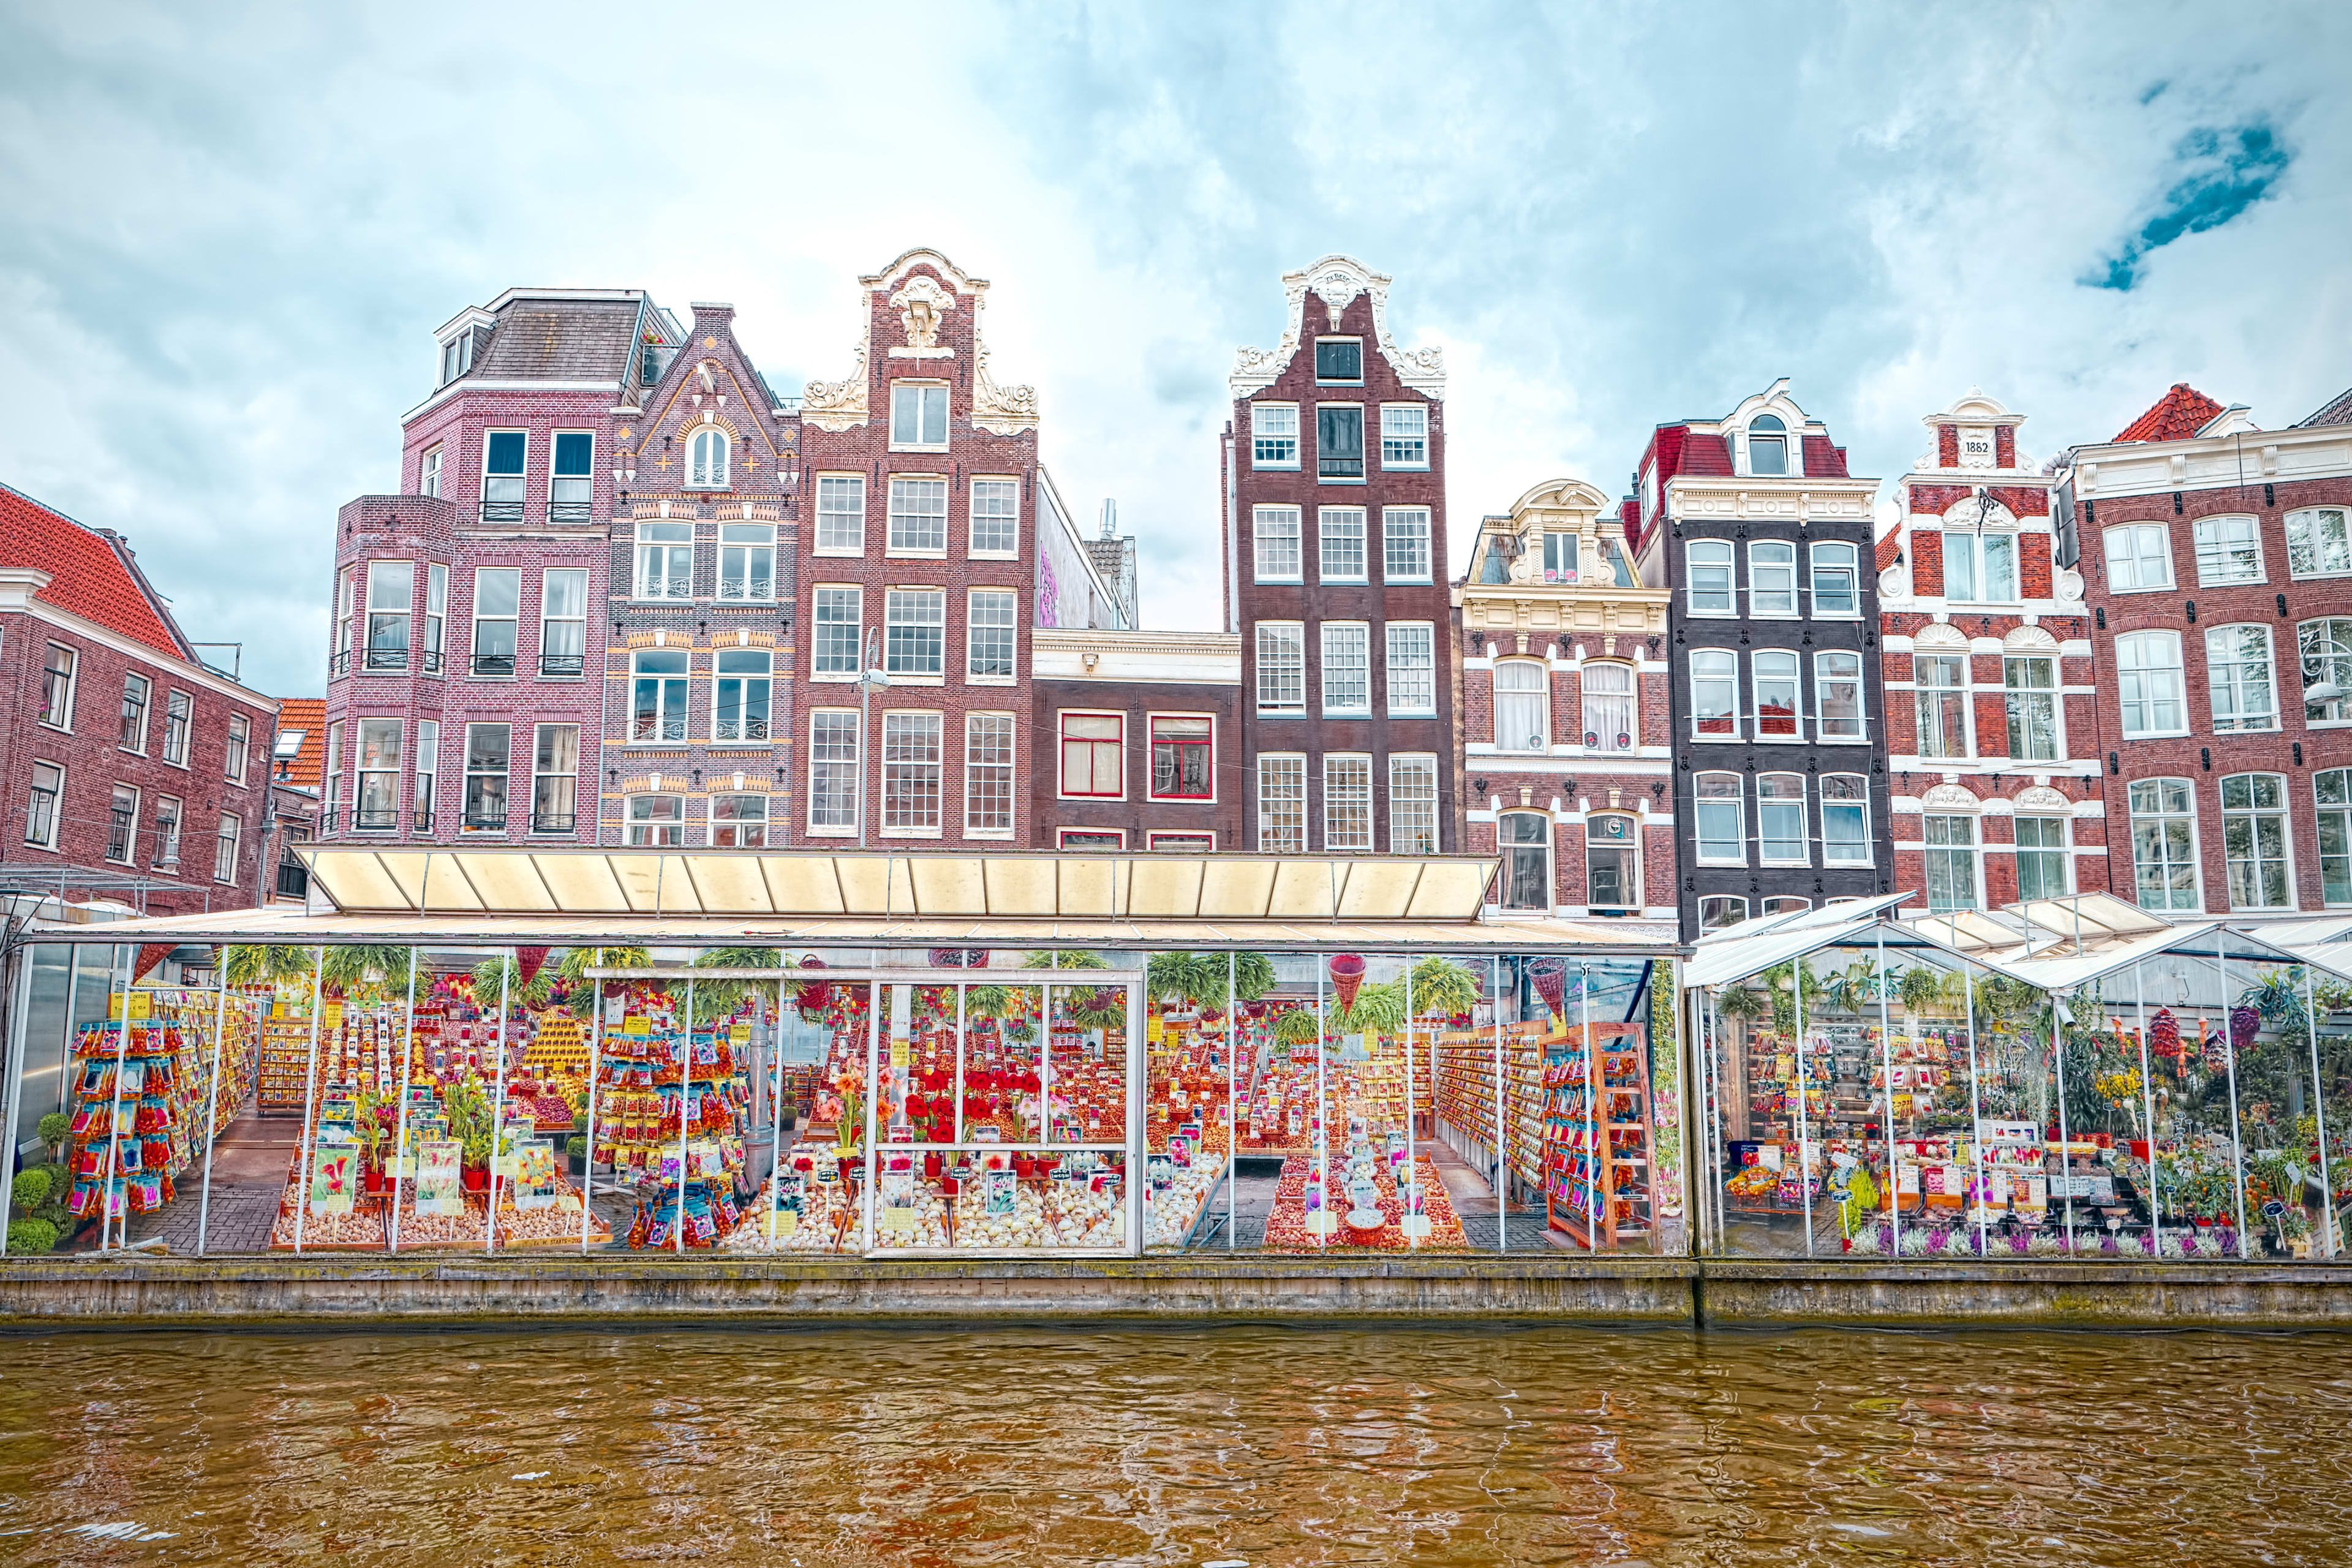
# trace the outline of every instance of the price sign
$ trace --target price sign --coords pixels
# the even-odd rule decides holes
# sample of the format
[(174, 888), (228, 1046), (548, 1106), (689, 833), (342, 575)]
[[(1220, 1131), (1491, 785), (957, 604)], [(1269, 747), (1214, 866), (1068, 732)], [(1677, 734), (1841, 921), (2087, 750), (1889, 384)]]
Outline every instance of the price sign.
[(890, 1205), (882, 1209), (879, 1215), (879, 1231), (885, 1237), (912, 1237), (917, 1230), (917, 1212), (913, 1206)]

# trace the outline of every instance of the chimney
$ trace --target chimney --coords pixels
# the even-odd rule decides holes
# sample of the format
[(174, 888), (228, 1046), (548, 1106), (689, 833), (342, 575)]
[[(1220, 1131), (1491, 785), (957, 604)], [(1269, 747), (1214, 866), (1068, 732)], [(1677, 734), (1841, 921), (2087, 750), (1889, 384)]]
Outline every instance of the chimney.
[(1102, 505), (1099, 538), (1106, 541), (1115, 540), (1117, 536), (1117, 510), (1115, 498), (1106, 498)]

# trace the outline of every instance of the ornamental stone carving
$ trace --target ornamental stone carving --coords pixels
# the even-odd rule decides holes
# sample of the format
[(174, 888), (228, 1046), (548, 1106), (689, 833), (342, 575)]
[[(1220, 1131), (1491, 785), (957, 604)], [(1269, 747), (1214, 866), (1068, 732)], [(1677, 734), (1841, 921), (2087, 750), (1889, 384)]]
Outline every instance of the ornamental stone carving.
[(1384, 317), (1390, 278), (1371, 271), (1352, 257), (1333, 254), (1284, 278), (1286, 309), (1285, 331), (1278, 346), (1271, 351), (1240, 348), (1228, 384), (1233, 397), (1245, 397), (1271, 384), (1291, 362), (1299, 349), (1306, 299), (1310, 292), (1323, 302), (1330, 330), (1337, 331), (1346, 306), (1360, 295), (1368, 295), (1372, 306), (1374, 343), (1406, 386), (1435, 397), (1443, 395), (1444, 377), (1442, 349), (1433, 346), (1415, 351), (1400, 350), (1391, 335)]
[(888, 299), (891, 305), (899, 311), (908, 348), (922, 352), (936, 349), (944, 314), (954, 307), (954, 296), (929, 275), (918, 273)]
[(998, 386), (988, 371), (988, 351), (983, 346), (976, 351), (972, 421), (975, 426), (995, 435), (1011, 435), (1036, 427), (1039, 421), (1038, 398), (1033, 385)]
[(862, 341), (857, 348), (852, 371), (846, 377), (835, 382), (809, 381), (804, 387), (803, 408), (803, 422), (835, 434), (866, 423), (868, 417), (868, 343)]
[(2053, 814), (2071, 814), (2074, 804), (2061, 792), (2049, 786), (2030, 786), (2014, 796), (2013, 806), (2016, 811), (2022, 812)]
[(1921, 797), (1922, 808), (1932, 811), (1942, 810), (1974, 811), (1981, 805), (1979, 798), (1966, 787), (1958, 784), (1940, 784), (1927, 789)]

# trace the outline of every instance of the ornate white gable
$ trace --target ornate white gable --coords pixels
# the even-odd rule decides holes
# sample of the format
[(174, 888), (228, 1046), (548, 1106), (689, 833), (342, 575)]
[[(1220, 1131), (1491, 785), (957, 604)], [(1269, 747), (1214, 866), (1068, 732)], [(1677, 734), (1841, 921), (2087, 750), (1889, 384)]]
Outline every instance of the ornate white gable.
[(1443, 395), (1444, 381), (1442, 347), (1433, 346), (1410, 352), (1398, 347), (1385, 320), (1385, 302), (1391, 278), (1370, 271), (1352, 257), (1333, 254), (1284, 278), (1286, 305), (1286, 329), (1278, 345), (1271, 351), (1240, 348), (1228, 383), (1233, 397), (1246, 397), (1270, 385), (1291, 363), (1300, 345), (1307, 294), (1311, 293), (1323, 304), (1329, 330), (1337, 330), (1342, 311), (1358, 295), (1370, 294), (1372, 305), (1376, 345), (1405, 385), (1433, 397)]

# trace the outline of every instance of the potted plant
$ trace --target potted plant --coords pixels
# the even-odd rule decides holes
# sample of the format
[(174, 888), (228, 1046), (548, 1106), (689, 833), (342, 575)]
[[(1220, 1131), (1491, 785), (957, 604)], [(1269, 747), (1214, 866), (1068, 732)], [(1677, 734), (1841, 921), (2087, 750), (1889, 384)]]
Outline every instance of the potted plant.
[(583, 1173), (587, 1163), (588, 1142), (583, 1134), (574, 1133), (566, 1140), (566, 1149), (572, 1172), (575, 1174)]
[(71, 1130), (71, 1119), (64, 1112), (54, 1112), (40, 1117), (37, 1128), (37, 1135), (47, 1149), (48, 1162), (54, 1165), (59, 1161), (63, 1145)]

